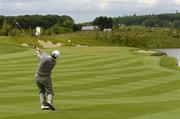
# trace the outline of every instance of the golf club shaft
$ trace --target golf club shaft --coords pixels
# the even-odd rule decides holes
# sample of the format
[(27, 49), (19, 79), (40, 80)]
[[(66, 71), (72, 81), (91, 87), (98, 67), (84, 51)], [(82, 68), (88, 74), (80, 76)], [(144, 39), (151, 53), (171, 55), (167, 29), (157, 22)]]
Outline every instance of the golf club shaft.
[(28, 40), (30, 40), (34, 48), (36, 48), (36, 47), (33, 41), (32, 40), (26, 33), (20, 25), (21, 24), (17, 23), (15, 24), (18, 25), (18, 26), (22, 31)]

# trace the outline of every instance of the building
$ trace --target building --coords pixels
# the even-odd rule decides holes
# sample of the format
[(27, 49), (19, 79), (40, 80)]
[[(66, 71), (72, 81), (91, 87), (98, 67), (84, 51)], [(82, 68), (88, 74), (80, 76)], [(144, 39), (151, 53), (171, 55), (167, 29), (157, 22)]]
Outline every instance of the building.
[(121, 27), (125, 27), (126, 25), (122, 23), (119, 23), (120, 28)]
[(98, 26), (83, 26), (82, 29), (82, 31), (93, 31), (99, 29)]
[(111, 28), (107, 28), (102, 31), (106, 32), (111, 32), (113, 30)]
[(180, 67), (180, 61), (177, 62), (178, 67)]
[(41, 27), (37, 26), (36, 28), (35, 35), (38, 36), (41, 34)]

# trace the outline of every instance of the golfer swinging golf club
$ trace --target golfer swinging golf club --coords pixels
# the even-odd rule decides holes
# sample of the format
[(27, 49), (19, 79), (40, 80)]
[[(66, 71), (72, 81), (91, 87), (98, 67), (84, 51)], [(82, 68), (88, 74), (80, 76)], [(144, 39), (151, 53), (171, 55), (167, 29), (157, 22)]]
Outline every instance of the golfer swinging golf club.
[[(35, 75), (35, 79), (38, 89), (39, 87), (39, 92), (41, 108), (42, 110), (46, 110), (50, 109), (51, 110), (55, 110), (54, 106), (53, 105), (53, 94), (54, 96), (53, 89), (51, 79), (51, 73), (53, 69), (56, 64), (56, 60), (60, 54), (61, 53), (57, 50), (54, 51), (50, 54), (52, 55), (49, 55), (41, 50), (42, 49), (36, 48), (36, 51), (38, 58), (39, 56), (40, 62)], [(46, 103), (46, 99), (47, 97), (47, 101)]]

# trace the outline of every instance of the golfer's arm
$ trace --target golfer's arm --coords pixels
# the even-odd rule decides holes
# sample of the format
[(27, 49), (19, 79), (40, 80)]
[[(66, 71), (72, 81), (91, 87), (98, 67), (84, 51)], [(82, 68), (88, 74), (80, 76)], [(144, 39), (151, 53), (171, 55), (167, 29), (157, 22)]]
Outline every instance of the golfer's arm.
[(36, 47), (36, 52), (38, 57), (39, 57), (44, 53), (41, 49), (37, 48)]

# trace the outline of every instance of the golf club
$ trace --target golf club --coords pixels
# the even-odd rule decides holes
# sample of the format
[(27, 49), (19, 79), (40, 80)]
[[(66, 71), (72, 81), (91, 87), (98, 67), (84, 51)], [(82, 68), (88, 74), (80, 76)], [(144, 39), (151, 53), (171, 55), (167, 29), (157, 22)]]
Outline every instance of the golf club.
[(19, 23), (17, 21), (16, 24), (22, 31), (27, 39), (30, 40), (34, 48), (36, 48), (36, 47), (33, 41), (23, 29)]

